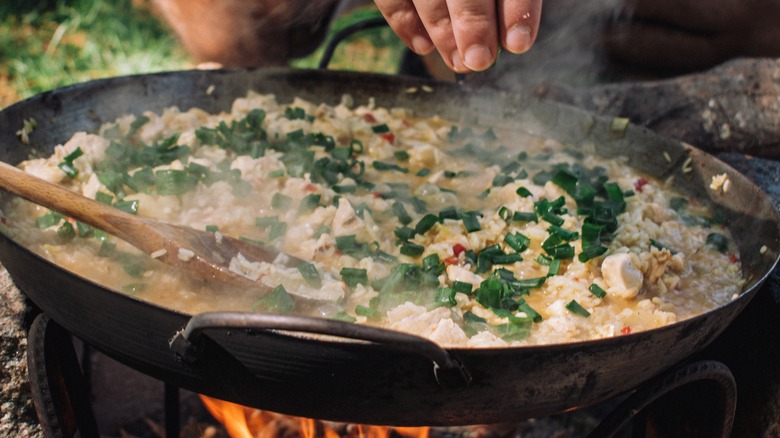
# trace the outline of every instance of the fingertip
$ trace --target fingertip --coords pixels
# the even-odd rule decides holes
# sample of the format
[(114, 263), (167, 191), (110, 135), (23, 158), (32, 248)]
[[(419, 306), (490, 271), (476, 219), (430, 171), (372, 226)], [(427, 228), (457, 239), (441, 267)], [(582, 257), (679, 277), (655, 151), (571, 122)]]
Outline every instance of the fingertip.
[(463, 62), (464, 66), (469, 69), (475, 71), (483, 71), (490, 67), (494, 61), (494, 57), (488, 47), (480, 44), (476, 44), (467, 48), (464, 53)]
[(531, 48), (532, 44), (531, 30), (529, 26), (523, 23), (519, 23), (510, 28), (506, 35), (505, 49), (510, 52), (516, 54), (520, 54), (526, 52)]
[(468, 67), (464, 63), (462, 58), (457, 48), (452, 54), (450, 58), (451, 62), (450, 66), (453, 71), (457, 73), (465, 73), (469, 71)]
[(418, 55), (426, 55), (432, 52), (435, 48), (432, 42), (428, 37), (421, 35), (416, 35), (412, 37), (410, 42), (411, 46), (410, 48)]

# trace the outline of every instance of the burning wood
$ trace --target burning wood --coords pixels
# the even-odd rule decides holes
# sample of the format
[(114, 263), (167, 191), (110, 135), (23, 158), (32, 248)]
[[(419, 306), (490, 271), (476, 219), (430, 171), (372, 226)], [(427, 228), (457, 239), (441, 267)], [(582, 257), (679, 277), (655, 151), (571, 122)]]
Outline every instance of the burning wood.
[(295, 437), (306, 438), (324, 437), (329, 438), (387, 438), (391, 437), (416, 438), (428, 438), (430, 433), (430, 427), (398, 427), (363, 425), (352, 425), (284, 415), (247, 407), (201, 395), (201, 399), (211, 414), (224, 426), (231, 438), (269, 438), (276, 437), (291, 438)]

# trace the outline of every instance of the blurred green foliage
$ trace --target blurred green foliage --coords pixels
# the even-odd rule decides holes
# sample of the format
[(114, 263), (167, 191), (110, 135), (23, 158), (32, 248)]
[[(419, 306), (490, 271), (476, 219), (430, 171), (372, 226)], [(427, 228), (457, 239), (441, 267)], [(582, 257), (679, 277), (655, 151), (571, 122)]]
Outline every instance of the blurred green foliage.
[[(192, 64), (172, 33), (153, 14), (146, 0), (0, 0), (0, 108), (19, 100), (44, 91), (97, 78), (191, 68)], [(330, 65), (330, 69), (338, 69), (392, 73), (397, 72), (400, 57), (404, 46), (388, 26), (361, 32), (348, 39), (338, 47)], [(375, 7), (361, 7), (337, 18), (330, 29), (329, 37), (343, 28), (359, 21), (380, 16)], [(323, 52), (322, 46), (308, 57), (292, 61), (291, 65), (298, 68), (316, 68)]]

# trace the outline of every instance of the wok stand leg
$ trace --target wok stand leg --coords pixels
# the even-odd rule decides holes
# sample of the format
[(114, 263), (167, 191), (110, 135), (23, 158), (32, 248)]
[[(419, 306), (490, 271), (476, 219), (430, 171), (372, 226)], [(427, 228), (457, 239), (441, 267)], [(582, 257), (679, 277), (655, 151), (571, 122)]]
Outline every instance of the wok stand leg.
[(88, 387), (77, 358), (70, 334), (45, 315), (40, 313), (33, 322), (28, 333), (28, 352), (27, 359), (33, 402), (46, 437), (98, 437), (99, 433), (97, 423), (89, 399)]
[(180, 422), (179, 424), (180, 407), (179, 388), (168, 383), (164, 383), (164, 413), (166, 437), (178, 437), (180, 434)]
[(714, 361), (697, 361), (682, 365), (658, 376), (639, 387), (623, 401), (588, 435), (592, 438), (616, 436), (630, 424), (633, 437), (662, 438), (683, 436), (693, 438), (700, 437), (704, 438), (729, 437), (733, 425), (736, 407), (736, 384), (732, 373), (724, 364)]

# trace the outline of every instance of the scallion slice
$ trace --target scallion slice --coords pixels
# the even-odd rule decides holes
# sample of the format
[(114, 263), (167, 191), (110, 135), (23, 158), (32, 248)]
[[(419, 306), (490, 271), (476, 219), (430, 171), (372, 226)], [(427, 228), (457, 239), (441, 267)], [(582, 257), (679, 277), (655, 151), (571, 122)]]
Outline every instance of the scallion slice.
[(416, 257), (422, 255), (425, 249), (425, 247), (421, 245), (410, 242), (406, 242), (401, 246), (400, 251), (401, 254), (412, 257)]
[(516, 191), (517, 194), (522, 197), (528, 197), (532, 196), (532, 194), (527, 188), (523, 187), (519, 187)]
[(511, 233), (506, 235), (504, 241), (513, 249), (519, 253), (527, 249), (531, 241), (531, 239), (519, 232)]
[(481, 226), (478, 217), (478, 213), (464, 213), (461, 218), (465, 227), (466, 231), (469, 233), (475, 232), (481, 230)]
[(268, 295), (258, 300), (252, 308), (253, 311), (272, 313), (288, 313), (295, 309), (295, 303), (293, 299), (282, 285), (279, 285)]
[(322, 284), (322, 280), (316, 267), (312, 263), (306, 262), (302, 262), (297, 267), (302, 276), (306, 282), (310, 286), (319, 288)]
[(566, 309), (576, 315), (586, 318), (590, 316), (590, 312), (580, 305), (575, 299), (565, 305)]
[(512, 221), (525, 222), (531, 222), (538, 223), (538, 217), (536, 213), (532, 212), (519, 212), (515, 211), (512, 217)]
[(290, 197), (283, 194), (276, 192), (273, 196), (271, 201), (271, 205), (273, 209), (282, 211), (286, 211), (291, 206), (292, 200)]
[[(340, 274), (342, 279), (347, 285), (350, 289), (354, 289), (358, 284), (368, 285), (367, 271), (366, 269), (348, 268), (346, 267), (341, 269)], [(356, 311), (357, 314), (357, 308)]]
[(455, 298), (456, 291), (452, 288), (448, 287), (439, 287), (436, 291), (434, 299), (435, 304), (439, 306), (445, 306), (450, 307), (454, 306), (458, 303)]
[(603, 298), (606, 296), (607, 292), (602, 288), (598, 285), (594, 283), (588, 289), (592, 294), (598, 298)]
[(423, 234), (430, 230), (435, 224), (439, 222), (439, 216), (432, 214), (426, 214), (415, 226), (415, 232), (418, 234)]
[(455, 280), (456, 281), (452, 281), (451, 287), (458, 293), (462, 293), (468, 295), (472, 295), (473, 286), (472, 284)]
[(381, 134), (389, 132), (390, 130), (387, 124), (378, 124), (380, 125), (375, 125), (371, 127), (372, 132), (377, 134)]

